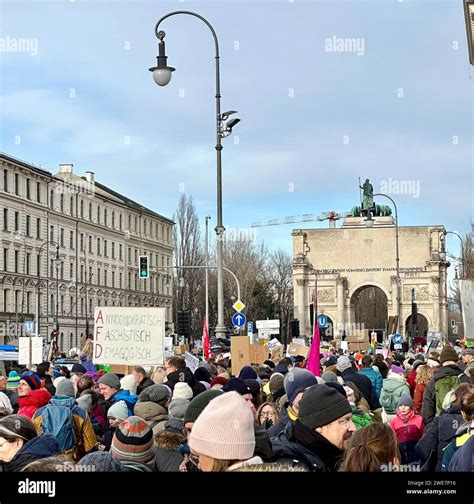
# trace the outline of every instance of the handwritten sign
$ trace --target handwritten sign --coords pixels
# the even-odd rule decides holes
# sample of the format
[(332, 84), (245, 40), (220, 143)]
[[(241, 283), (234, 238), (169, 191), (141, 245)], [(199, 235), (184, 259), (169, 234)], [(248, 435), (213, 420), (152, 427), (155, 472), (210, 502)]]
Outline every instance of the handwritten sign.
[(186, 366), (190, 369), (193, 374), (199, 366), (200, 361), (198, 360), (200, 359), (194, 356), (190, 353), (189, 352), (185, 352), (185, 362)]
[(96, 307), (94, 317), (94, 352), (93, 363), (98, 364), (147, 365), (154, 366), (163, 364), (164, 354), (165, 314), (165, 308)]

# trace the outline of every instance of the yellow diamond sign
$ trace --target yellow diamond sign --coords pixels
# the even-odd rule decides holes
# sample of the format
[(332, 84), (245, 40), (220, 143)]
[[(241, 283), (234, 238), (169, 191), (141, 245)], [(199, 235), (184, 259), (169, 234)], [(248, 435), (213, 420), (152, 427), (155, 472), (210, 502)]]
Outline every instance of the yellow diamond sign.
[(238, 300), (234, 303), (233, 308), (233, 309), (237, 311), (237, 312), (241, 312), (245, 307), (246, 305), (240, 300)]

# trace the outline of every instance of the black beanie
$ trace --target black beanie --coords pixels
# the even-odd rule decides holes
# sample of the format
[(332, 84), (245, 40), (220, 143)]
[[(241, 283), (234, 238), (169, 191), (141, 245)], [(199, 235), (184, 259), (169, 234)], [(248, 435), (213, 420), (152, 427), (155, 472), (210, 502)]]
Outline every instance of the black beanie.
[(204, 409), (209, 403), (213, 399), (223, 394), (221, 390), (214, 389), (210, 389), (197, 395), (189, 404), (185, 412), (184, 419), (184, 424), (191, 422), (195, 422)]
[(307, 389), (299, 403), (299, 411), (298, 418), (301, 424), (312, 430), (330, 423), (348, 414), (352, 413), (352, 409), (347, 399), (334, 389), (322, 384), (318, 384)]

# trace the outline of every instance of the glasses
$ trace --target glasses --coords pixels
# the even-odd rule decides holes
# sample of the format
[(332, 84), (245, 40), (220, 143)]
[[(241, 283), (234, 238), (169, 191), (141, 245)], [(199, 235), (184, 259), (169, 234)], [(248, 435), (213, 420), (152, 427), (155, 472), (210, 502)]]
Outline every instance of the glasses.
[(260, 414), (260, 418), (265, 418), (274, 417), (275, 415), (276, 414), (272, 411), (268, 411), (270, 412), (261, 412)]
[(342, 418), (339, 422), (340, 425), (347, 429), (350, 425), (352, 422), (352, 417), (345, 417), (347, 418)]
[(198, 467), (199, 463), (199, 455), (193, 454), (195, 453), (190, 453), (189, 455), (189, 459), (191, 463), (197, 467)]

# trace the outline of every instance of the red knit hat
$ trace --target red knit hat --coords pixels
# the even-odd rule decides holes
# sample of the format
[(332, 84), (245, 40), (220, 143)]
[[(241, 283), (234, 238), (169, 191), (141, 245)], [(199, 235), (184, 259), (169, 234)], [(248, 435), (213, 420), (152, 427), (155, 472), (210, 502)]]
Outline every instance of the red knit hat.
[(228, 380), (221, 376), (217, 376), (217, 377), (213, 379), (211, 383), (211, 387), (215, 385), (220, 385), (225, 386), (228, 382)]

